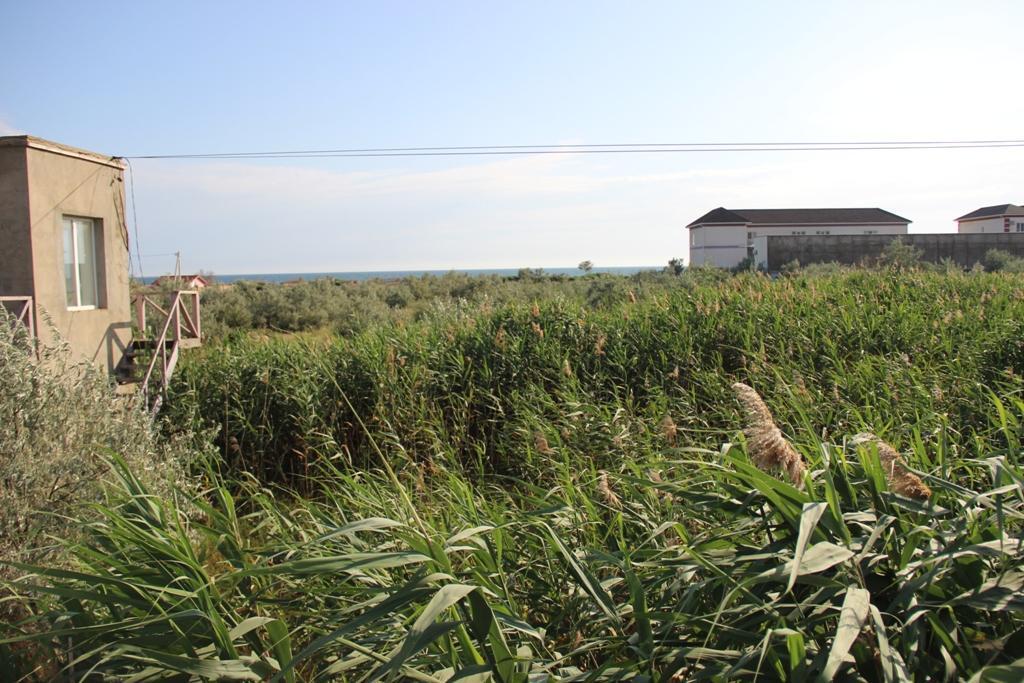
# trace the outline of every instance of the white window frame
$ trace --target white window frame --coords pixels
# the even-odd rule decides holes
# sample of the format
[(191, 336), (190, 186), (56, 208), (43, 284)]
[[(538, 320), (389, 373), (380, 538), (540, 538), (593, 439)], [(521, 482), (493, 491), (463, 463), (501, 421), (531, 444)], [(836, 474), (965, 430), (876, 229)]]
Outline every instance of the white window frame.
[(1024, 222), (1017, 222), (1016, 225), (1016, 232), (1020, 233), (1024, 233)]
[[(75, 291), (74, 296), (77, 305), (67, 305), (67, 311), (84, 311), (98, 309), (100, 294), (98, 277), (99, 269), (96, 257), (97, 219), (87, 217), (66, 215), (62, 217), (61, 227), (62, 232), (69, 223), (71, 227), (73, 267)], [(75, 229), (75, 221), (88, 221), (92, 229), (92, 243), (89, 247), (92, 263), (92, 276), (94, 280), (94, 290), (97, 302), (96, 304), (81, 304), (82, 289), (81, 282), (81, 265), (79, 261), (79, 231)], [(65, 263), (68, 256), (65, 255)]]

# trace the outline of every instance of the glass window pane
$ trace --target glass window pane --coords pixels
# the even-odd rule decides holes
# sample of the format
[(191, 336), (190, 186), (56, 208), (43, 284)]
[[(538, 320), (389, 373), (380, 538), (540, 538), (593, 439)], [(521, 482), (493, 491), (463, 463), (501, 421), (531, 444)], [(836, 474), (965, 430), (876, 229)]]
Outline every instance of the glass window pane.
[(76, 219), (74, 223), (78, 233), (77, 238), (80, 294), (80, 305), (87, 306), (97, 306), (97, 298), (94, 232), (93, 221), (85, 219)]
[(73, 224), (71, 219), (64, 218), (63, 222), (64, 264), (64, 268), (67, 306), (78, 306), (76, 280), (75, 255), (72, 236)]

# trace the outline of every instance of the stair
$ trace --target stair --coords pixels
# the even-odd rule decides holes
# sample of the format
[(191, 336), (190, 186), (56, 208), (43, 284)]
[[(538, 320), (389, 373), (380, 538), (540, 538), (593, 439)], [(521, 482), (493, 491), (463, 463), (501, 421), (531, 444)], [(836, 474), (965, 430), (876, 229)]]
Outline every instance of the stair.
[(163, 402), (163, 392), (176, 366), (179, 355), (179, 349), (186, 346), (181, 340), (167, 339), (162, 342), (164, 353), (161, 353), (161, 342), (152, 338), (134, 339), (129, 345), (115, 371), (118, 394), (142, 393), (147, 409), (155, 416)]
[[(145, 293), (137, 294), (133, 300), (135, 312), (135, 325), (142, 335), (160, 330), (155, 336), (141, 336), (130, 343), (115, 372), (119, 394), (137, 392), (148, 412), (155, 417), (165, 399), (170, 378), (176, 366), (181, 349), (201, 346), (199, 292), (183, 290), (175, 293), (166, 309)], [(160, 313), (160, 318), (150, 320), (154, 325), (147, 325), (147, 312), (151, 309)]]

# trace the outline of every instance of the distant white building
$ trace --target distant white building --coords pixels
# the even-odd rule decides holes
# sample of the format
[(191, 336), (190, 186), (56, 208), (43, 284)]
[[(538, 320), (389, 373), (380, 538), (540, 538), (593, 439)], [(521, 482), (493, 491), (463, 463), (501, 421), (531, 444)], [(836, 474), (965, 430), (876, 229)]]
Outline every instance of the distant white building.
[(957, 219), (959, 233), (1006, 233), (1015, 232), (1024, 233), (1024, 206), (1009, 204), (999, 205), (979, 208)]
[(767, 259), (767, 237), (783, 235), (824, 235), (907, 234), (910, 220), (878, 208), (759, 209), (729, 210), (719, 206), (688, 225), (690, 258), (689, 264), (693, 266), (706, 265), (728, 268), (736, 267), (748, 256), (754, 259), (755, 264)]
[(190, 274), (186, 275), (164, 275), (156, 278), (153, 283), (156, 286), (160, 286), (171, 285), (178, 289), (191, 290), (199, 290), (204, 288), (210, 284), (208, 278), (198, 274)]

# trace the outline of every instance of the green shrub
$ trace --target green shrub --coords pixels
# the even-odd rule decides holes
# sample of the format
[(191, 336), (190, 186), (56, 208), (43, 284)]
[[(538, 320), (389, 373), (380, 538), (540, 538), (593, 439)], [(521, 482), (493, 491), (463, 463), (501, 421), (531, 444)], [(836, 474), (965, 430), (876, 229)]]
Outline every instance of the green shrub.
[(986, 253), (982, 262), (984, 269), (989, 272), (1008, 272), (1017, 273), (1024, 272), (1024, 260), (1004, 250), (990, 249)]
[[(165, 494), (182, 478), (185, 447), (160, 441), (146, 414), (128, 397), (116, 397), (112, 383), (103, 370), (91, 363), (72, 361), (69, 349), (61, 344), (40, 350), (38, 359), (22, 328), (3, 318), (0, 322), (0, 508), (0, 562), (39, 560), (52, 550), (55, 537), (73, 538), (80, 524), (73, 517), (82, 514), (82, 506), (101, 501), (101, 483), (107, 471), (106, 455), (118, 451), (156, 493)], [(0, 577), (8, 572), (6, 568), (0, 568)]]
[(877, 261), (880, 267), (901, 270), (911, 269), (920, 265), (922, 252), (920, 249), (909, 244), (904, 243), (901, 237), (897, 237), (889, 242), (883, 250)]

